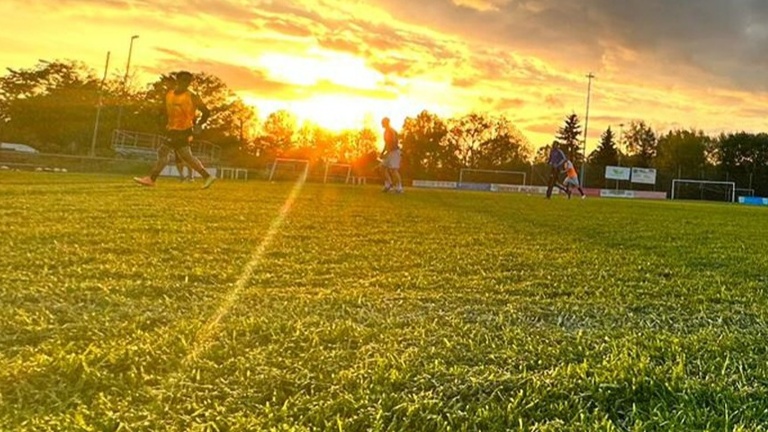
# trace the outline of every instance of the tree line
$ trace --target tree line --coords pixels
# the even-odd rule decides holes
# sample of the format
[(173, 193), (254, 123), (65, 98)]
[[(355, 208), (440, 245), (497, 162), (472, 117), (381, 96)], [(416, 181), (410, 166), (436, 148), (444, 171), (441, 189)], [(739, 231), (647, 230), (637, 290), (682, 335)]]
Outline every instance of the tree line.
[[(652, 168), (657, 169), (657, 182), (656, 186), (632, 185), (633, 188), (645, 189), (670, 190), (672, 179), (686, 179), (736, 182), (737, 188), (754, 190), (755, 194), (765, 196), (768, 192), (768, 133), (735, 132), (723, 133), (713, 136), (696, 129), (675, 129), (660, 134), (643, 120), (634, 120), (625, 125), (621, 125), (618, 133), (610, 126), (602, 133), (597, 148), (587, 155), (587, 185), (593, 187), (611, 187), (615, 181), (605, 179), (605, 166), (612, 166)], [(572, 137), (579, 136), (581, 131), (578, 116), (574, 114), (567, 117), (555, 140), (563, 146), (573, 161), (584, 161), (585, 157)], [(546, 146), (539, 151), (537, 157), (541, 162), (550, 147)]]
[[(163, 128), (158, 119), (171, 73), (160, 75), (142, 88), (116, 74), (104, 80), (83, 63), (71, 60), (40, 61), (29, 69), (9, 69), (0, 79), (0, 141), (27, 143), (43, 152), (87, 155), (90, 150), (97, 106), (101, 103), (100, 132), (96, 141), (96, 155), (110, 157), (114, 155), (110, 147), (111, 131), (118, 128), (147, 133), (161, 133)], [(736, 181), (739, 188), (752, 188), (759, 194), (768, 194), (768, 135), (761, 133), (734, 132), (711, 136), (695, 129), (678, 129), (659, 134), (643, 120), (632, 120), (617, 131), (612, 126), (605, 130), (596, 149), (584, 156), (581, 123), (576, 113), (564, 117), (563, 124), (554, 134), (554, 140), (578, 166), (586, 163), (585, 184), (589, 187), (609, 187), (613, 184), (604, 177), (605, 165), (657, 168), (658, 190), (666, 190), (672, 178), (683, 178)], [(352, 164), (366, 175), (374, 169), (381, 144), (376, 124), (343, 131), (331, 131), (310, 122), (299, 122), (292, 113), (282, 110), (270, 113), (263, 120), (218, 77), (203, 72), (196, 74), (192, 90), (201, 95), (213, 114), (201, 138), (220, 145), (223, 164), (258, 168), (278, 157), (309, 159), (313, 163), (335, 162)], [(541, 184), (547, 157), (551, 144), (535, 150), (528, 140), (506, 116), (475, 112), (446, 119), (425, 110), (406, 118), (400, 132), (405, 177), (455, 181), (461, 168), (532, 172), (532, 182)]]

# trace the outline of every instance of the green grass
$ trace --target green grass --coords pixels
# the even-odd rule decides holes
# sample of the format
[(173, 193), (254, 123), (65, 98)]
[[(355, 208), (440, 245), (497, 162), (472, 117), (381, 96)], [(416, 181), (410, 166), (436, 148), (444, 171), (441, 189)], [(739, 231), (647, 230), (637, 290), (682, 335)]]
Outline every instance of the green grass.
[(167, 179), (153, 189), (136, 188), (124, 177), (61, 174), (0, 173), (0, 430), (297, 430), (372, 431), (493, 430), (577, 431), (764, 430), (768, 422), (768, 265), (768, 209), (732, 205), (588, 199), (584, 201), (470, 192), (410, 190), (404, 195), (384, 195), (373, 187), (305, 185), (283, 218), (277, 218), (293, 187), (292, 183), (220, 182), (208, 191)]

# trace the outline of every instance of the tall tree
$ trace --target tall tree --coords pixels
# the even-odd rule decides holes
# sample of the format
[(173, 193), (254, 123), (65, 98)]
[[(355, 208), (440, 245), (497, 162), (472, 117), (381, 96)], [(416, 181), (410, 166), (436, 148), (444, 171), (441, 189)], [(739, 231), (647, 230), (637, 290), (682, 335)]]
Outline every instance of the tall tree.
[(648, 124), (641, 120), (639, 121), (632, 121), (629, 126), (629, 130), (624, 135), (624, 139), (629, 155), (632, 159), (632, 163), (636, 166), (643, 167), (652, 167), (654, 156), (656, 156), (658, 139), (656, 135)]
[(462, 117), (449, 120), (448, 131), (444, 138), (442, 145), (455, 150), (461, 167), (476, 168), (480, 155), (480, 145), (487, 140), (488, 132), (491, 127), (491, 122), (488, 116), (480, 113), (471, 113)]
[(598, 147), (590, 154), (588, 159), (591, 166), (597, 167), (591, 171), (592, 175), (591, 178), (597, 180), (602, 184), (605, 180), (605, 166), (615, 166), (619, 164), (619, 153), (616, 147), (616, 137), (610, 126), (603, 133)]
[(52, 62), (42, 61), (33, 68), (23, 69), (10, 69), (8, 74), (0, 78), (0, 122), (2, 126), (2, 140), (25, 142), (47, 152), (86, 153), (90, 146), (100, 83), (93, 71), (80, 62), (66, 60)]
[(556, 141), (559, 145), (561, 149), (572, 162), (579, 164), (584, 161), (584, 156), (581, 150), (581, 136), (582, 134), (580, 122), (578, 116), (574, 113), (573, 113), (566, 117), (564, 124), (558, 131), (556, 137)]
[(723, 179), (736, 182), (738, 187), (744, 188), (748, 187), (755, 189), (756, 194), (763, 196), (768, 195), (768, 134), (763, 133), (755, 134), (744, 132), (721, 134), (716, 141), (715, 161), (719, 164)]
[(448, 131), (446, 124), (439, 116), (424, 110), (415, 117), (406, 118), (400, 134), (403, 157), (406, 167), (406, 171), (415, 178), (442, 178), (458, 166), (457, 149), (451, 146), (449, 142), (444, 139)]
[(369, 128), (363, 128), (359, 130), (343, 130), (337, 134), (337, 142), (336, 155), (338, 160), (345, 163), (350, 163), (371, 152), (376, 150), (375, 146), (377, 137), (374, 131)]
[(619, 153), (616, 147), (616, 137), (610, 126), (608, 127), (601, 136), (600, 142), (598, 146), (589, 156), (589, 164), (596, 165), (602, 167), (613, 165), (618, 165), (619, 161)]
[(698, 178), (703, 171), (706, 161), (706, 152), (712, 140), (701, 131), (689, 130), (672, 130), (658, 139), (657, 153), (654, 165), (660, 170), (667, 172), (673, 177), (686, 178)]
[(527, 161), (530, 157), (531, 153), (530, 145), (526, 137), (504, 116), (490, 118), (490, 126), (486, 140), (481, 143), (479, 147), (478, 167), (484, 169), (509, 169), (527, 165)]
[(268, 157), (281, 156), (288, 152), (293, 147), (295, 134), (297, 129), (297, 121), (294, 115), (285, 110), (279, 110), (269, 114), (263, 124), (261, 133), (256, 137), (255, 146)]

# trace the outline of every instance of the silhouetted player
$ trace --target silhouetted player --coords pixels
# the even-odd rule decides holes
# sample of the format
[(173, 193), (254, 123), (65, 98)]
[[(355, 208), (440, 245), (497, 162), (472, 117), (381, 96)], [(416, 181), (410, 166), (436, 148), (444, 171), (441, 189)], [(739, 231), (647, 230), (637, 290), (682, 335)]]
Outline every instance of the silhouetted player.
[(398, 133), (391, 127), (389, 117), (383, 117), (381, 124), (384, 129), (384, 147), (381, 154), (382, 164), (385, 176), (385, 181), (384, 192), (388, 192), (394, 188), (394, 192), (399, 193), (403, 193), (403, 189), (401, 176), (399, 172), (401, 160), (401, 153), (399, 145)]
[(567, 160), (566, 156), (559, 147), (556, 141), (552, 145), (547, 163), (550, 167), (550, 176), (548, 182), (546, 194), (547, 199), (551, 198), (552, 191), (555, 186), (562, 191), (567, 193), (567, 190), (559, 182), (560, 168)]
[[(189, 90), (193, 77), (190, 72), (179, 72), (176, 76), (176, 88), (167, 92), (165, 100), (166, 132), (166, 141), (158, 150), (158, 159), (148, 176), (133, 180), (144, 186), (154, 186), (157, 178), (168, 163), (168, 155), (173, 151), (182, 159), (187, 166), (192, 168), (202, 176), (204, 180), (203, 189), (208, 189), (217, 178), (208, 172), (202, 164), (191, 152), (190, 145), (195, 134), (199, 133), (203, 125), (210, 116), (210, 112), (201, 99)], [(201, 111), (202, 116), (196, 121), (196, 111)]]

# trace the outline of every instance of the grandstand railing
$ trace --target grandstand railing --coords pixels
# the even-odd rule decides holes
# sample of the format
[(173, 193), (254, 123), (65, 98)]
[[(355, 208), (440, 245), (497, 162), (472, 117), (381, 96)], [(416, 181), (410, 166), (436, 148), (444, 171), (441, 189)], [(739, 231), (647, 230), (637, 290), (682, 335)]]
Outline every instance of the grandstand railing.
[[(118, 157), (133, 159), (155, 159), (157, 150), (166, 140), (165, 136), (126, 130), (115, 129), (112, 135), (111, 146)], [(219, 146), (208, 141), (200, 140), (195, 139), (191, 144), (191, 152), (204, 163), (217, 163), (220, 159), (221, 150)]]

